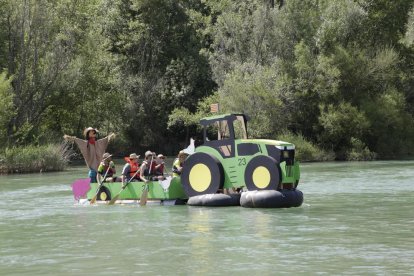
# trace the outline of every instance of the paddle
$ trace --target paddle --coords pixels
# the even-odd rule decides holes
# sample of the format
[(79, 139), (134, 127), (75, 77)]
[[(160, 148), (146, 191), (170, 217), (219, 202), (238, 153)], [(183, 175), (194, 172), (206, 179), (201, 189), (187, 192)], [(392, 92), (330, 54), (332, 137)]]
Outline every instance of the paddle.
[[(148, 192), (149, 188), (147, 183), (144, 184), (144, 189), (143, 189), (139, 204), (141, 206), (145, 206), (147, 202), (148, 194)], [(151, 171), (152, 164), (153, 160), (153, 155), (152, 155), (150, 164), (149, 168), (149, 172), (148, 175), (150, 175)]]
[(103, 185), (104, 182), (106, 178), (108, 172), (110, 168), (110, 164), (109, 163), (108, 168), (105, 173), (104, 176), (103, 180), (100, 183), (99, 178), (101, 177), (97, 177), (97, 178), (99, 185), (96, 192), (95, 196), (91, 199), (90, 204), (94, 204), (95, 203), (100, 190)]
[(139, 171), (138, 169), (134, 174), (128, 181), (128, 182), (124, 184), (126, 185), (122, 185), (122, 189), (115, 195), (117, 196), (115, 196), (110, 200), (112, 201), (109, 201), (108, 205), (114, 205), (115, 201), (117, 201), (122, 192), (135, 177)]

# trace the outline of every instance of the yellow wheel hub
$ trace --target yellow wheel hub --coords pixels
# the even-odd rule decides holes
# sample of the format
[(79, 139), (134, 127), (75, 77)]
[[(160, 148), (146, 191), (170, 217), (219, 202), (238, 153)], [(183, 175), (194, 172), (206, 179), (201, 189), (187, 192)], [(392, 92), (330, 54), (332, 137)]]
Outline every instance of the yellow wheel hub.
[(101, 192), (100, 195), (101, 200), (104, 201), (107, 199), (107, 195), (106, 192)]
[(210, 169), (204, 164), (196, 164), (191, 170), (189, 176), (189, 181), (190, 185), (194, 190), (198, 192), (202, 192), (206, 190), (210, 186), (212, 177)]
[(269, 170), (266, 167), (260, 166), (256, 168), (255, 168), (253, 172), (253, 178), (252, 176), (253, 184), (258, 188), (263, 189), (267, 187), (270, 183), (270, 180), (271, 178)]

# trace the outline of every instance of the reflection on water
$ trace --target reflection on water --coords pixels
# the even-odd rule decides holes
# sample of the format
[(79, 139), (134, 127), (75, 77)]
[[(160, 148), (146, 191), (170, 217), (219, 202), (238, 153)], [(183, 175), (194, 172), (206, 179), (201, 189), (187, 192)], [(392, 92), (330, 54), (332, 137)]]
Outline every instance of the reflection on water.
[(409, 161), (382, 162), (318, 163), (302, 165), (302, 180), (299, 186), (304, 193), (305, 201), (301, 207), (286, 209), (248, 209), (239, 207), (211, 208), (183, 206), (75, 206), (69, 185), (76, 179), (85, 177), (85, 167), (77, 167), (58, 173), (0, 176), (0, 270), (2, 275), (33, 275), (114, 274), (127, 275), (135, 273), (155, 275), (174, 274), (182, 275), (195, 274), (235, 274), (248, 275), (259, 273), (267, 275), (289, 274), (294, 275), (324, 274), (331, 275), (343, 274), (356, 275), (414, 275), (414, 266), (411, 261), (414, 257), (414, 218), (412, 211), (414, 204), (414, 161)]

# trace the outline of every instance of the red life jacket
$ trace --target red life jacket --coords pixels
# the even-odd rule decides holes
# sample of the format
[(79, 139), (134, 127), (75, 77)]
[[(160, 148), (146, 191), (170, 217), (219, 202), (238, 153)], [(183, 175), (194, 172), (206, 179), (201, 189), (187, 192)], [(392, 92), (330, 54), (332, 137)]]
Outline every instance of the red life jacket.
[(156, 169), (156, 165), (157, 165), (155, 161), (153, 160), (152, 164), (151, 165), (151, 172), (154, 173), (155, 173)]
[[(144, 176), (151, 176), (155, 175), (155, 170), (156, 162), (154, 161), (153, 160), (151, 165), (151, 161), (145, 160), (144, 162), (143, 160), (143, 165), (145, 162), (146, 166), (144, 173)], [(151, 167), (151, 168), (148, 167), (152, 166)]]
[(157, 170), (156, 169), (156, 174), (163, 175), (164, 171), (164, 164), (159, 164), (159, 166)]

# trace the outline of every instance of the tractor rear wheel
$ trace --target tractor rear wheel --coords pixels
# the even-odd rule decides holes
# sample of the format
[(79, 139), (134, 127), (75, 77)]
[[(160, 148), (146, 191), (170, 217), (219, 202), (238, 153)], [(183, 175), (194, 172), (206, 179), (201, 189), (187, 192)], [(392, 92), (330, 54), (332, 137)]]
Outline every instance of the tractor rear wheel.
[(191, 155), (188, 158), (185, 162), (181, 176), (181, 181), (184, 190), (186, 194), (190, 197), (205, 194), (209, 194), (216, 193), (218, 189), (222, 189), (224, 181), (224, 174), (222, 166), (219, 160), (215, 157), (211, 155), (206, 153), (199, 152)]

